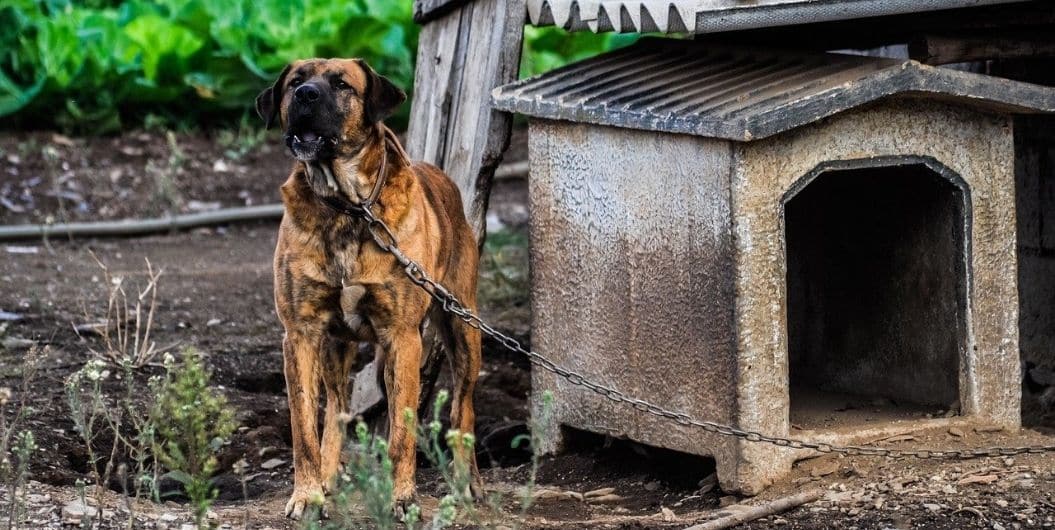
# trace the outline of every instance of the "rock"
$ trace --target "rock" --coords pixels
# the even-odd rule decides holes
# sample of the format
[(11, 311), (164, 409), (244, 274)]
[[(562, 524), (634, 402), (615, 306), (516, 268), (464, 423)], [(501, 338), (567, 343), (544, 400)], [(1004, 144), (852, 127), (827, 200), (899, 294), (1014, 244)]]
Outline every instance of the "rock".
[(68, 525), (81, 526), (84, 519), (94, 519), (99, 511), (94, 507), (86, 505), (79, 500), (73, 500), (65, 505), (62, 510), (62, 520), (63, 524)]
[(958, 485), (981, 484), (990, 484), (997, 481), (999, 477), (993, 473), (988, 475), (974, 475), (962, 478), (957, 483)]
[(615, 492), (615, 488), (611, 487), (607, 487), (605, 488), (601, 488), (585, 492), (583, 496), (587, 499), (613, 494)]
[(277, 458), (273, 458), (261, 463), (260, 467), (265, 470), (271, 470), (279, 467), (287, 463), (285, 460)]
[(700, 494), (704, 494), (709, 492), (715, 489), (718, 485), (718, 481), (716, 473), (712, 473), (706, 477), (698, 482), (699, 489), (697, 493)]
[(31, 504), (42, 504), (50, 501), (52, 496), (45, 494), (38, 494), (30, 493), (26, 495), (26, 501)]
[(584, 502), (584, 494), (574, 491), (564, 491), (563, 494), (564, 497), (580, 502)]
[(813, 477), (821, 477), (829, 475), (839, 470), (839, 463), (833, 460), (825, 463), (821, 463), (815, 466), (811, 469), (810, 474)]
[(963, 430), (957, 427), (951, 427), (948, 431), (949, 434), (953, 436), (961, 438), (965, 437), (965, 434)]
[(1006, 530), (1006, 529), (1001, 523), (997, 522), (993, 522), (992, 526), (993, 530)]
[(983, 434), (986, 433), (995, 433), (1004, 431), (1004, 428), (1001, 426), (988, 425), (990, 426), (979, 426), (974, 428), (975, 432)]
[(158, 519), (163, 522), (172, 523), (176, 522), (179, 518), (173, 514), (166, 513), (161, 515)]
[(932, 503), (925, 503), (924, 502), (923, 507), (930, 511), (934, 513), (937, 513), (941, 511), (941, 505)]
[(547, 489), (538, 489), (532, 493), (532, 498), (536, 500), (541, 500), (561, 498), (564, 497), (563, 492), (557, 490)]
[(660, 488), (660, 483), (657, 481), (652, 481), (647, 483), (643, 486), (646, 491), (653, 492)]
[(603, 495), (585, 498), (586, 502), (593, 503), (615, 503), (620, 502), (625, 499), (621, 496), (616, 494), (607, 494)]
[(212, 318), (206, 322), (206, 326), (209, 327), (213, 327), (218, 325), (222, 323), (222, 320), (218, 318)]
[(738, 497), (731, 495), (727, 495), (719, 498), (719, 506), (723, 508), (736, 504), (738, 501)]
[(658, 514), (661, 519), (666, 522), (673, 522), (677, 520), (675, 513), (670, 509), (664, 506), (661, 506), (660, 514)]
[(0, 321), (17, 321), (22, 319), (22, 315), (15, 313), (0, 310)]
[(1009, 506), (1009, 505), (1008, 501), (1001, 499), (997, 499), (995, 502), (996, 505), (1002, 508), (1005, 508)]

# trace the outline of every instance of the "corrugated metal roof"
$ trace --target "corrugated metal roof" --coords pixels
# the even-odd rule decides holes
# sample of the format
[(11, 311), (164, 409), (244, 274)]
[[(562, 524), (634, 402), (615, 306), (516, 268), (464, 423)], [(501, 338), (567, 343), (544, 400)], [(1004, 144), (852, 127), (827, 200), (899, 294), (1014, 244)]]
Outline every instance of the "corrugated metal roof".
[(707, 33), (861, 18), (1016, 2), (1021, 0), (728, 0), (527, 0), (529, 19), (534, 26), (555, 25), (571, 30), (609, 31), (628, 32)]
[(495, 108), (536, 117), (696, 135), (746, 141), (776, 134), (881, 98), (902, 94), (963, 101), (973, 105), (1020, 113), (1055, 112), (1055, 88), (928, 66), (913, 61), (824, 53), (792, 53), (719, 46), (684, 40), (646, 38), (631, 46), (498, 88), (492, 93)]

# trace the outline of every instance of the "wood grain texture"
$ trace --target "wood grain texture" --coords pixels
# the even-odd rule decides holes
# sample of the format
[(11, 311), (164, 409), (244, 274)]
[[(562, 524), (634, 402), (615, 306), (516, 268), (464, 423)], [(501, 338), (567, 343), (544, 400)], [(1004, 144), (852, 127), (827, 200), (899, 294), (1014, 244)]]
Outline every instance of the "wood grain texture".
[(493, 173), (508, 145), (512, 115), (491, 109), (490, 94), (493, 88), (515, 80), (518, 72), (525, 12), (524, 0), (477, 0), (462, 5), (423, 27), (419, 39), (415, 88), (406, 146), (411, 158), (436, 164), (453, 178), (461, 192), (466, 215), (478, 239), (482, 240), (486, 210)]
[(473, 0), (415, 0), (413, 7), (413, 18), (416, 23), (423, 25), (464, 4), (471, 2)]

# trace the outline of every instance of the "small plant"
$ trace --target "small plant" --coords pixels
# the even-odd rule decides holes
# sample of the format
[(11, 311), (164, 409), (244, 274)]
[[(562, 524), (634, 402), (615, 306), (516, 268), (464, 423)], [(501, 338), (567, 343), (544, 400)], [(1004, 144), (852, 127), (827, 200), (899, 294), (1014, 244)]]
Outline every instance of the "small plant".
[(217, 141), (225, 150), (225, 156), (233, 161), (241, 158), (264, 142), (267, 135), (267, 130), (257, 125), (250, 115), (247, 113), (242, 116), (237, 129), (233, 130), (228, 129), (222, 130), (218, 133)]
[[(158, 462), (152, 451), (155, 428), (151, 417), (143, 406), (136, 401), (142, 390), (135, 382), (133, 365), (129, 362), (121, 363), (123, 391), (116, 396), (108, 395), (103, 384), (111, 375), (110, 366), (100, 359), (91, 359), (79, 370), (67, 378), (65, 385), (67, 400), (76, 431), (84, 444), (88, 459), (89, 471), (96, 486), (96, 494), (100, 496), (115, 470), (119, 470), (122, 489), (125, 493), (138, 498), (148, 491), (154, 499), (158, 498), (156, 486)], [(119, 455), (126, 455), (133, 463), (131, 470), (127, 464), (118, 464)], [(99, 453), (99, 441), (109, 440), (110, 444), (105, 453)]]
[(207, 513), (218, 493), (211, 479), (217, 467), (216, 453), (234, 430), (233, 412), (229, 407), (223, 395), (210, 385), (210, 376), (199, 354), (189, 349), (184, 352), (182, 363), (178, 363), (168, 354), (165, 359), (166, 375), (156, 383), (156, 403), (151, 414), (156, 431), (155, 452), (161, 464), (169, 471), (166, 476), (180, 483), (191, 502), (197, 525), (201, 527)]
[(543, 404), (540, 416), (531, 420), (530, 425), (530, 434), (517, 436), (512, 441), (512, 448), (519, 447), (526, 442), (530, 444), (532, 452), (528, 481), (520, 490), (520, 514), (517, 523), (513, 526), (514, 530), (520, 527), (520, 523), (533, 504), (538, 471), (540, 463), (540, 455), (539, 448), (544, 443), (545, 426), (549, 425), (553, 406), (554, 398), (551, 390), (545, 390), (542, 395)]
[[(388, 444), (383, 438), (373, 435), (365, 423), (357, 422), (354, 429), (354, 436), (348, 444), (349, 460), (338, 477), (330, 500), (332, 505), (328, 520), (320, 520), (317, 516), (305, 518), (304, 530), (336, 530), (350, 528), (372, 527), (381, 530), (389, 530), (397, 527), (400, 522), (393, 510), (394, 502), (393, 466), (388, 453)], [(416, 505), (408, 508), (402, 520), (411, 528), (420, 519), (420, 509)]]
[[(121, 446), (121, 438), (118, 434), (125, 412), (124, 408), (112, 406), (103, 390), (103, 383), (111, 375), (106, 363), (97, 359), (89, 360), (80, 370), (67, 377), (65, 391), (75, 429), (85, 446), (88, 457), (88, 466), (99, 495), (108, 483), (116, 464), (116, 457)], [(112, 442), (107, 456), (98, 453), (98, 442), (104, 433), (110, 434)]]
[[(438, 506), (427, 521), (417, 504), (407, 506), (401, 518), (397, 518), (394, 508), (392, 466), (386, 441), (372, 434), (365, 423), (357, 421), (349, 448), (349, 460), (339, 477), (330, 499), (332, 508), (326, 521), (314, 517), (305, 517), (304, 530), (334, 530), (352, 528), (374, 528), (386, 530), (403, 525), (406, 529), (438, 530), (452, 526), (461, 518), (475, 528), (489, 528), (495, 525), (482, 517), (469, 486), (473, 478), (467, 460), (453, 457), (451, 451), (469, 455), (475, 448), (475, 438), (470, 434), (452, 430), (444, 432), (439, 418), (449, 399), (448, 391), (440, 390), (433, 404), (432, 419), (418, 428), (419, 449), (439, 472), (448, 492), (439, 499)], [(547, 423), (553, 399), (548, 391), (543, 397), (542, 416), (532, 423), (531, 434), (518, 437), (513, 441), (514, 448), (530, 442), (533, 452), (528, 482), (518, 490), (520, 513), (508, 519), (518, 519), (511, 525), (507, 520), (501, 526), (516, 528), (532, 504), (540, 457), (538, 452), (544, 433), (541, 426)], [(501, 499), (496, 493), (487, 503), (495, 513), (501, 513)], [(414, 412), (407, 408), (404, 413), (407, 422), (413, 422)]]
[(186, 156), (178, 142), (174, 131), (166, 131), (166, 138), (170, 154), (164, 163), (156, 163), (153, 159), (147, 163), (145, 170), (153, 178), (154, 190), (153, 204), (159, 213), (167, 213), (178, 209), (182, 202), (182, 197), (176, 184), (177, 176), (181, 171), (186, 160)]
[(36, 377), (39, 360), (46, 352), (35, 347), (30, 349), (24, 358), (21, 367), (21, 387), (16, 392), (9, 388), (0, 388), (0, 480), (8, 492), (9, 504), (6, 509), (8, 529), (16, 528), (23, 515), (22, 509), (25, 505), (25, 484), (28, 467), (34, 452), (37, 448), (34, 436), (31, 431), (21, 428), (21, 423), (30, 411), (27, 400)]
[(127, 278), (114, 276), (106, 265), (101, 262), (95, 254), (90, 252), (91, 256), (102, 270), (105, 287), (107, 291), (107, 305), (104, 319), (97, 325), (103, 341), (102, 350), (91, 349), (92, 353), (102, 360), (114, 366), (127, 366), (137, 370), (149, 364), (161, 353), (173, 346), (159, 348), (151, 338), (157, 301), (159, 280), (163, 273), (163, 269), (154, 269), (149, 259), (145, 259), (146, 267), (146, 283), (140, 288), (134, 288), (130, 306), (129, 295), (126, 290)]
[(420, 428), (418, 437), (419, 447), (431, 464), (438, 469), (450, 492), (440, 500), (440, 506), (432, 524), (433, 528), (450, 526), (460, 511), (479, 527), (480, 523), (471, 488), (472, 474), (468, 463), (465, 459), (448, 456), (447, 448), (456, 453), (471, 454), (475, 449), (475, 439), (473, 435), (456, 430), (448, 430), (443, 439), (446, 443), (446, 448), (441, 442), (442, 425), (440, 418), (444, 407), (449, 400), (449, 392), (440, 389), (433, 404), (432, 420)]

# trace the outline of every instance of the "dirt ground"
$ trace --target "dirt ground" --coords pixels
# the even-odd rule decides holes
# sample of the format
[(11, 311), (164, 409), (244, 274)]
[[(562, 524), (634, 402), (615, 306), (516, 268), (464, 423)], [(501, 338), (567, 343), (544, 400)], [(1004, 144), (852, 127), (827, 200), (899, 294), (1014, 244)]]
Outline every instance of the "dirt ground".
[[(90, 250), (117, 275), (140, 282), (146, 258), (163, 269), (154, 337), (158, 344), (201, 350), (217, 384), (237, 411), (238, 429), (221, 452), (214, 522), (236, 528), (297, 528), (280, 514), (292, 486), (290, 438), (280, 346), (281, 332), (271, 301), (271, 258), (277, 225), (263, 223), (226, 226), (147, 238), (9, 243), (0, 245), (0, 387), (19, 387), (19, 367), (32, 344), (49, 346), (28, 400), (33, 410), (25, 425), (34, 432), (40, 449), (31, 463), (26, 528), (61, 527), (65, 509), (80, 496), (75, 483), (89, 478), (86, 449), (76, 436), (63, 389), (66, 378), (88, 361), (101, 339), (73, 328), (100, 319), (105, 309), (107, 288)], [(749, 523), (744, 528), (1044, 528), (1055, 526), (1055, 456), (1042, 455), (950, 462), (824, 457), (800, 462), (791, 476), (752, 500), (726, 495), (715, 486), (713, 461), (581, 432), (563, 454), (542, 458), (536, 504), (520, 519), (515, 490), (528, 480), (530, 452), (510, 447), (513, 437), (527, 432), (530, 367), (524, 360), (485, 341), (485, 364), (476, 398), (478, 453), (487, 487), (501, 496), (500, 510), (487, 510), (486, 520), (510, 525), (519, 519), (526, 528), (683, 528), (735, 509), (737, 503), (756, 504), (801, 490), (822, 489), (822, 501)], [(290, 161), (283, 151), (246, 133), (219, 141), (218, 135), (139, 133), (114, 138), (72, 139), (44, 133), (0, 136), (0, 224), (63, 220), (100, 220), (273, 202)], [(500, 181), (492, 199), (495, 228), (481, 285), (484, 316), (520, 339), (528, 340), (526, 186), (522, 180)], [(1032, 428), (1013, 433), (971, 430), (913, 432), (884, 443), (897, 448), (1053, 444), (1042, 388), (1025, 392), (1025, 420)], [(116, 490), (104, 495), (100, 527), (171, 528), (190, 520), (189, 508), (178, 498), (159, 504), (126, 501)], [(430, 510), (443, 493), (438, 472), (423, 461), (418, 483), (423, 506)], [(232, 464), (244, 458), (250, 467), (245, 496)], [(512, 158), (523, 158), (524, 133), (518, 130)], [(142, 384), (161, 369), (149, 366), (135, 377)], [(3, 491), (1, 507), (11, 494)]]

